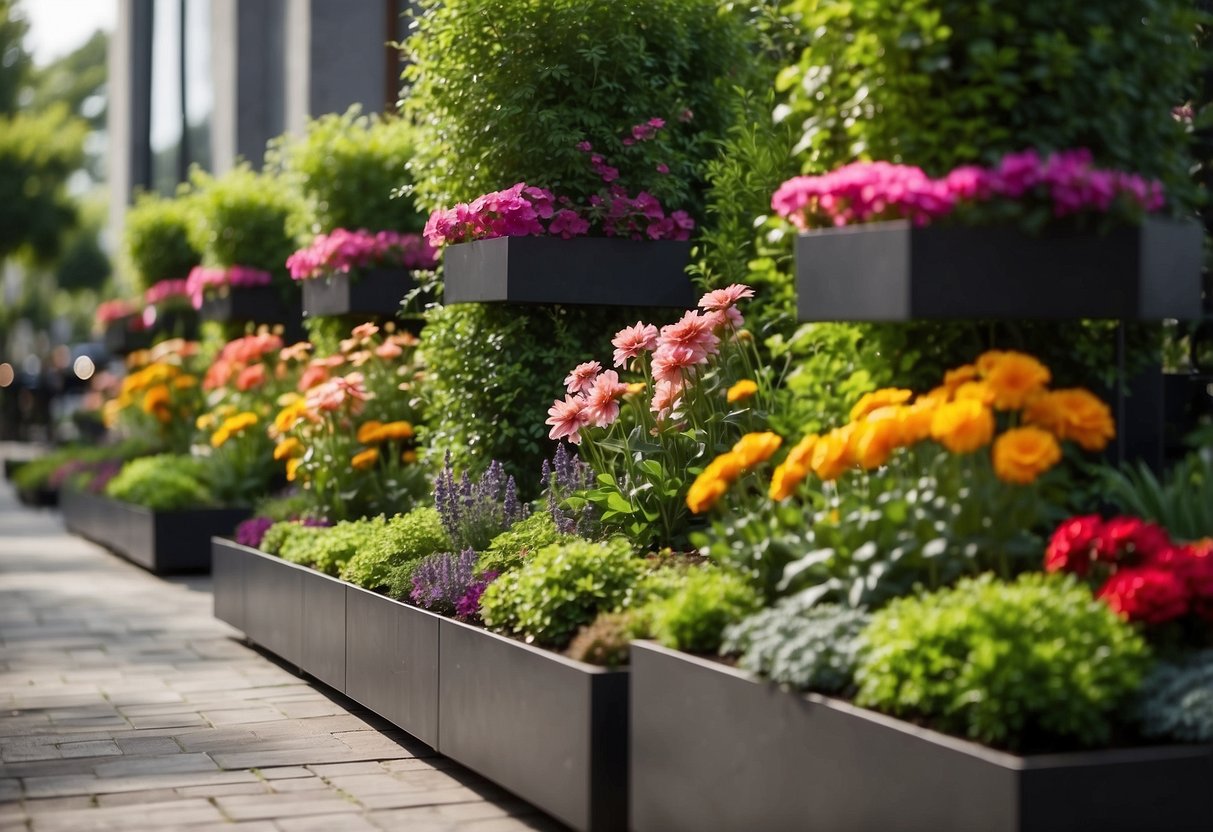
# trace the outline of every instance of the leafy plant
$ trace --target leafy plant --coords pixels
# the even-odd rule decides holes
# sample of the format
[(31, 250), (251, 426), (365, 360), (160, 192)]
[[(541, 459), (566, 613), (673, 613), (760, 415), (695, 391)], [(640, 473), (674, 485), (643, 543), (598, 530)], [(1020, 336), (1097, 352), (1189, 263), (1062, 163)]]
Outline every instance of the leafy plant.
[(191, 240), (195, 248), (204, 252), (204, 260), (208, 265), (218, 267), (244, 267), (268, 272), (280, 283), (287, 283), (285, 262), (296, 246), (287, 228), (287, 220), (293, 209), (292, 199), (280, 181), (268, 173), (257, 173), (246, 163), (242, 163), (216, 178), (196, 168), (191, 173), (191, 184), (195, 190), (189, 198), (196, 209), (197, 220), (192, 227)]
[(852, 686), (855, 669), (863, 643), (862, 633), (871, 619), (865, 611), (832, 604), (817, 604), (813, 598), (794, 595), (779, 600), (776, 604), (725, 629), (720, 653), (739, 655), (739, 666), (797, 690), (811, 690), (829, 694), (842, 693)]
[(1139, 695), (1139, 716), (1144, 734), (1149, 737), (1181, 742), (1204, 743), (1213, 742), (1213, 650), (1203, 650), (1184, 656), (1178, 660), (1158, 663), (1146, 678)]
[(993, 745), (1016, 749), (1045, 747), (1059, 742), (1091, 747), (1109, 740), (1111, 720), (1139, 686), (1149, 664), (1149, 650), (1141, 636), (1073, 580), (1029, 572), (1013, 583), (1001, 583), (988, 576), (961, 581), (955, 588), (896, 600), (875, 615), (863, 635), (867, 645), (856, 671), (858, 704), (899, 716), (925, 719), (940, 729)]
[(137, 287), (145, 290), (160, 280), (186, 278), (193, 267), (201, 262), (201, 253), (192, 242), (190, 229), (195, 220), (192, 204), (187, 198), (167, 198), (146, 192), (140, 195), (126, 213), (123, 222), (123, 238), (126, 250), (138, 280)]
[(204, 469), (198, 461), (187, 455), (160, 454), (133, 460), (125, 464), (119, 474), (110, 481), (106, 488), (106, 495), (118, 500), (144, 506), (156, 510), (169, 510), (204, 507), (214, 503), (213, 496), (204, 480)]
[(615, 667), (627, 665), (629, 661), (630, 641), (647, 634), (642, 613), (631, 609), (618, 612), (602, 612), (589, 624), (580, 629), (569, 645), (566, 655), (576, 660), (602, 666)]
[(679, 589), (669, 596), (655, 601), (646, 609), (647, 619), (654, 637), (665, 646), (695, 653), (713, 653), (720, 647), (722, 635), (726, 627), (739, 621), (758, 607), (760, 598), (750, 584), (742, 577), (713, 567), (701, 567), (687, 572)]
[[(443, 527), (437, 511), (431, 507), (421, 507), (389, 519), (384, 526), (369, 538), (341, 570), (341, 578), (364, 588), (377, 591), (387, 588), (391, 582), (393, 569), (406, 564), (413, 565), (422, 558), (435, 552), (450, 550), (451, 542)], [(405, 597), (411, 589), (409, 584), (403, 596), (394, 592), (394, 597)]]
[(517, 567), (537, 551), (555, 543), (569, 541), (573, 536), (560, 533), (550, 514), (545, 512), (536, 512), (512, 525), (509, 529), (494, 537), (478, 559), (476, 567), (477, 574), (484, 574), (491, 571), (499, 574)]
[(259, 547), (263, 552), (281, 557), (292, 562), (310, 562), (310, 557), (307, 553), (307, 548), (317, 536), (323, 524), (312, 522), (301, 522), (294, 520), (280, 520), (272, 524), (263, 534)]
[(623, 601), (628, 589), (639, 579), (646, 563), (634, 555), (627, 541), (617, 538), (603, 544), (580, 541), (552, 545), (542, 549), (515, 571), (506, 573), (489, 585), (481, 599), (481, 615), (490, 629), (519, 636), (528, 642), (554, 647), (564, 646), (580, 627), (590, 623), (600, 612), (613, 609)]
[(319, 571), (335, 576), (341, 573), (349, 561), (365, 548), (385, 527), (386, 523), (382, 516), (351, 521), (343, 521), (324, 529), (317, 537), (315, 545), (311, 550), (312, 561), (308, 564)]
[(1123, 468), (1102, 465), (1097, 471), (1100, 495), (1123, 513), (1154, 521), (1165, 528), (1177, 539), (1191, 541), (1213, 536), (1213, 454), (1197, 451), (1189, 454), (1167, 472), (1162, 481), (1143, 463)]

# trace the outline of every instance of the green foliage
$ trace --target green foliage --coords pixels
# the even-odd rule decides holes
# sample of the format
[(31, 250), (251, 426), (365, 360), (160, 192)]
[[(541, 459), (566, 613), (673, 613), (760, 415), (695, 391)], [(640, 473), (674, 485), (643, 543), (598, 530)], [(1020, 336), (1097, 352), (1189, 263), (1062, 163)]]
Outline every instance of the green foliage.
[(14, 474), (11, 481), (18, 490), (33, 490), (50, 486), (52, 478), (60, 468), (73, 464), (91, 464), (114, 460), (129, 460), (148, 453), (152, 449), (144, 439), (133, 439), (114, 444), (98, 445), (68, 444), (57, 448), (24, 464)]
[(876, 614), (863, 635), (867, 644), (855, 674), (859, 687), (856, 703), (898, 716), (924, 719), (942, 730), (993, 745), (1015, 749), (1035, 748), (1058, 742), (1090, 747), (1108, 741), (1111, 720), (1140, 684), (1149, 662), (1149, 650), (1142, 636), (1072, 578), (1030, 572), (1009, 585), (985, 576), (960, 582), (955, 588), (921, 596), (898, 599)]
[(1213, 650), (1202, 650), (1184, 657), (1176, 662), (1159, 662), (1146, 678), (1139, 696), (1139, 716), (1144, 734), (1149, 737), (1181, 742), (1202, 743), (1213, 742)]
[(319, 571), (335, 576), (385, 528), (386, 522), (382, 515), (374, 518), (340, 522), (331, 527), (323, 528), (311, 552), (312, 561), (308, 564)]
[(55, 286), (60, 294), (67, 294), (84, 300), (87, 311), (87, 325), (91, 328), (98, 300), (96, 293), (105, 288), (113, 270), (109, 255), (102, 246), (100, 241), (106, 227), (108, 206), (100, 199), (91, 199), (79, 205), (79, 223), (64, 235), (62, 242), (62, 250), (54, 268)]
[[(364, 588), (376, 591), (382, 590), (392, 585), (392, 571), (408, 563), (413, 565), (422, 558), (438, 551), (449, 551), (451, 543), (443, 527), (437, 511), (431, 507), (421, 507), (391, 518), (371, 536), (341, 570), (341, 578)], [(406, 585), (411, 591), (411, 582)]]
[(268, 554), (279, 556), (283, 556), (283, 551), (292, 546), (295, 538), (306, 536), (313, 537), (313, 530), (319, 527), (304, 526), (295, 521), (287, 519), (283, 519), (276, 522), (266, 530), (261, 542), (260, 549)]
[(294, 492), (280, 496), (266, 497), (256, 502), (255, 506), (254, 515), (266, 517), (278, 522), (289, 520), (307, 515), (313, 504), (306, 493), (300, 492)]
[(688, 571), (680, 588), (668, 597), (654, 601), (646, 611), (653, 636), (665, 646), (696, 653), (713, 653), (719, 649), (724, 630), (755, 610), (759, 604), (759, 597), (753, 588), (741, 576), (709, 566)]
[(293, 201), (281, 182), (270, 174), (256, 172), (245, 162), (218, 177), (214, 177), (196, 168), (191, 173), (191, 183), (195, 190), (189, 197), (196, 211), (196, 220), (191, 229), (191, 241), (194, 247), (203, 252), (206, 264), (218, 267), (243, 266), (264, 270), (286, 280), (285, 260), (295, 251), (295, 242), (287, 231), (287, 220), (293, 209)]
[(160, 454), (133, 460), (125, 464), (120, 472), (106, 485), (106, 494), (112, 498), (158, 510), (197, 508), (211, 505), (215, 500), (204, 480), (204, 471), (200, 462), (187, 455)]
[(66, 180), (82, 163), (86, 125), (59, 105), (37, 114), (23, 112), (10, 116), (0, 116), (0, 260), (25, 249), (37, 260), (47, 262), (59, 253), (62, 234), (76, 222), (76, 210), (66, 191)]
[(516, 480), (523, 494), (537, 491), (542, 460), (551, 456), (552, 442), (547, 438), (546, 413), (561, 387), (561, 381), (573, 367), (599, 353), (616, 331), (643, 316), (643, 310), (581, 307), (524, 306), (501, 304), (461, 304), (430, 309), (420, 346), (427, 366), (428, 421), (422, 437), (438, 466), (445, 451), (451, 451), (453, 468), (476, 474), (496, 458)]
[(851, 687), (858, 658), (863, 645), (862, 633), (871, 618), (866, 612), (833, 604), (816, 604), (812, 597), (790, 596), (726, 629), (721, 649), (721, 654), (738, 654), (740, 667), (798, 690), (811, 690), (829, 694), (842, 693)]
[(414, 154), (414, 128), (404, 119), (361, 114), (357, 104), (342, 114), (328, 114), (309, 122), (303, 137), (284, 136), (271, 142), (267, 155), (267, 167), (277, 171), (300, 197), (291, 219), (291, 230), (297, 239), (308, 243), (313, 235), (339, 228), (420, 232), (426, 220), (407, 196), (393, 197), (393, 190), (412, 183), (405, 168)]
[[(283, 560), (300, 565), (310, 566), (316, 562), (318, 552), (322, 544), (322, 539), (329, 528), (323, 527), (304, 526), (296, 523), (289, 523), (289, 528), (279, 546), (277, 553)], [(277, 544), (279, 540), (275, 539), (273, 543)], [(271, 531), (279, 524), (275, 524)], [(263, 546), (267, 545), (263, 539)]]
[(202, 257), (191, 241), (190, 230), (195, 218), (190, 200), (182, 198), (171, 199), (144, 192), (137, 198), (135, 204), (125, 214), (123, 236), (126, 251), (139, 281), (137, 288), (145, 289), (160, 280), (186, 278), (193, 267), (199, 264)]
[(615, 667), (627, 665), (629, 660), (630, 642), (644, 634), (644, 625), (636, 610), (625, 610), (620, 612), (602, 612), (588, 625), (581, 628), (568, 646), (567, 655), (576, 660), (602, 666)]
[(19, 5), (16, 0), (0, 0), (0, 55), (3, 59), (0, 63), (0, 115), (8, 115), (17, 111), (19, 100), (19, 96), (33, 66), (32, 57), (23, 42), (29, 31), (28, 19), (19, 11)]
[[(727, 84), (745, 82), (747, 33), (738, 14), (720, 9), (714, 0), (456, 0), (426, 0), (404, 52), (411, 63), (405, 71), (405, 111), (418, 121), (417, 154), (412, 165), (419, 203), (430, 211), (523, 181), (578, 198), (599, 190), (601, 183), (575, 145), (586, 140), (612, 164), (622, 168), (628, 188), (652, 192), (668, 206), (696, 210), (703, 162), (730, 119)], [(667, 120), (661, 142), (622, 145), (632, 126), (656, 117)], [(655, 170), (657, 160), (669, 165), (670, 176)], [(646, 158), (659, 143), (663, 154), (660, 159)], [(687, 108), (694, 114), (688, 123), (678, 119)]]
[(1197, 451), (1191, 453), (1169, 470), (1162, 481), (1143, 463), (1121, 469), (1106, 465), (1098, 469), (1098, 493), (1121, 513), (1153, 521), (1164, 527), (1176, 540), (1191, 541), (1213, 536), (1213, 454)]
[(476, 570), (479, 575), (493, 570), (499, 574), (517, 567), (536, 551), (552, 544), (571, 540), (571, 536), (560, 534), (550, 513), (546, 511), (538, 511), (516, 523), (508, 530), (496, 536), (478, 558)]
[(1201, 59), (1195, 43), (1196, 14), (1188, 0), (1124, 0), (1068, 4), (1012, 0), (910, 0), (894, 3), (877, 0), (794, 0), (788, 12), (801, 14), (803, 30), (817, 34), (799, 62), (781, 72), (776, 86), (788, 94), (788, 106), (779, 112), (803, 133), (798, 146), (806, 172), (830, 169), (859, 157), (917, 164), (936, 176), (964, 162), (991, 162), (1006, 152), (1032, 147), (1045, 151), (1090, 147), (1097, 163), (1161, 178), (1181, 206), (1190, 190), (1186, 129), (1169, 112), (1179, 102), (1190, 101)]
[(580, 627), (590, 623), (600, 612), (614, 609), (623, 601), (629, 587), (637, 581), (645, 567), (645, 561), (635, 557), (627, 540), (617, 538), (603, 544), (580, 541), (553, 545), (542, 549), (515, 571), (506, 573), (489, 585), (481, 599), (481, 616), (490, 629), (519, 636), (530, 642), (553, 647), (564, 646)]

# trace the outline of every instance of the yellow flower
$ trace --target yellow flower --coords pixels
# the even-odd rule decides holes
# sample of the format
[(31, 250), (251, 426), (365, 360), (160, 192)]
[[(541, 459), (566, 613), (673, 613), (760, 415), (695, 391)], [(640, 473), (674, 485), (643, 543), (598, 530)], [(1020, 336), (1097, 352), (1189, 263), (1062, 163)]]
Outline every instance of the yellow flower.
[(972, 364), (966, 364), (952, 370), (946, 371), (942, 387), (936, 389), (942, 389), (949, 392), (953, 391), (963, 383), (975, 380), (978, 376), (978, 371), (976, 366)]
[(728, 483), (720, 478), (708, 476), (706, 469), (694, 482), (689, 489), (686, 500), (688, 507), (693, 514), (701, 514), (713, 507), (716, 503), (728, 490)]
[(176, 389), (180, 390), (189, 389), (198, 386), (198, 380), (196, 376), (190, 375), (182, 375), (172, 380), (172, 386)]
[(785, 462), (777, 466), (773, 472), (768, 494), (772, 500), (781, 501), (792, 495), (797, 487), (804, 479), (807, 473), (807, 466), (792, 461), (790, 456)]
[(884, 466), (893, 451), (901, 445), (903, 432), (901, 421), (898, 417), (899, 408), (887, 406), (874, 411), (861, 421), (854, 424), (854, 429), (851, 435), (851, 452), (856, 462), (867, 471)]
[(931, 430), (932, 437), (953, 453), (969, 453), (987, 445), (992, 439), (995, 425), (992, 411), (979, 401), (971, 399), (944, 404), (940, 406), (932, 417)]
[(1108, 405), (1084, 388), (1057, 390), (1039, 395), (1029, 402), (1024, 412), (1025, 421), (1049, 430), (1062, 440), (1074, 441), (1087, 451), (1103, 450), (1116, 434), (1115, 423)]
[(376, 444), (384, 439), (379, 433), (383, 425), (382, 422), (375, 420), (368, 420), (361, 425), (358, 429), (356, 437), (358, 442), (367, 445)]
[(383, 424), (379, 431), (380, 441), (406, 440), (412, 438), (415, 434), (413, 426), (409, 421), (399, 420)]
[(735, 481), (745, 470), (747, 466), (744, 457), (735, 451), (730, 451), (722, 454), (717, 457), (708, 465), (700, 476), (715, 479), (719, 479), (729, 483)]
[(144, 395), (142, 402), (142, 410), (149, 415), (155, 414), (157, 411), (168, 407), (171, 400), (171, 393), (168, 387), (163, 384), (159, 384), (148, 390)]
[(647, 387), (646, 383), (642, 382), (628, 383), (625, 395), (638, 395), (643, 393)]
[(753, 380), (743, 379), (737, 382), (728, 389), (727, 394), (727, 402), (731, 404), (739, 401), (743, 401), (755, 395), (758, 390), (758, 385)]
[(303, 446), (300, 440), (294, 437), (288, 437), (275, 446), (273, 454), (273, 458), (278, 461), (299, 455), (303, 451)]
[(107, 428), (112, 428), (117, 423), (120, 412), (124, 408), (116, 398), (105, 402), (102, 408), (102, 418), (103, 422)]
[(210, 443), (214, 448), (219, 448), (231, 439), (231, 432), (224, 427), (221, 427), (211, 436)]
[(216, 417), (211, 413), (204, 413), (195, 419), (195, 427), (201, 431), (208, 431), (213, 428), (216, 422)]
[(732, 452), (741, 456), (743, 467), (748, 469), (770, 458), (780, 446), (783, 438), (772, 432), (748, 433), (740, 439), (734, 446)]
[(219, 429), (211, 436), (211, 445), (216, 448), (220, 447), (234, 436), (256, 425), (258, 421), (258, 415), (248, 410), (229, 417), (221, 424)]
[(786, 462), (795, 465), (807, 468), (811, 465), (811, 461), (814, 448), (819, 439), (818, 434), (809, 434), (804, 437), (789, 451)]
[(813, 449), (811, 464), (811, 469), (822, 481), (831, 481), (836, 479), (852, 466), (854, 462), (851, 451), (851, 437), (855, 427), (853, 423), (840, 428), (836, 428), (823, 436), (817, 441)]
[(294, 482), (296, 479), (299, 467), (302, 463), (302, 458), (290, 458), (286, 464), (286, 477), (288, 482)]
[(881, 407), (903, 404), (911, 398), (913, 394), (909, 389), (883, 388), (863, 395), (850, 412), (850, 419), (854, 422), (860, 420), (869, 413)]
[(1053, 467), (1061, 458), (1061, 449), (1055, 437), (1047, 431), (1033, 426), (1008, 429), (994, 442), (992, 453), (994, 470), (999, 479), (1012, 484), (1031, 484), (1041, 474)]
[(355, 455), (351, 460), (351, 466), (356, 470), (365, 470), (373, 466), (379, 458), (379, 452), (377, 448), (369, 448)]
[(909, 446), (929, 438), (931, 434), (931, 422), (935, 412), (941, 404), (945, 403), (932, 398), (925, 398), (920, 396), (913, 405), (900, 407), (897, 414), (901, 425), (903, 445)]
[(307, 411), (306, 399), (300, 398), (285, 406), (276, 416), (273, 423), (273, 432), (280, 434), (284, 433), (295, 427)]
[(1043, 390), (1052, 378), (1048, 368), (1035, 358), (1024, 353), (1007, 351), (986, 362), (986, 368), (983, 374), (986, 382), (994, 392), (994, 407), (999, 410), (1012, 410), (1021, 408), (1036, 394)]
[(974, 400), (986, 405), (994, 405), (996, 398), (996, 394), (994, 388), (984, 381), (967, 381), (957, 386), (953, 392), (953, 400), (957, 401), (966, 400)]
[(980, 376), (986, 376), (995, 364), (999, 362), (1005, 354), (1002, 350), (991, 350), (984, 353), (975, 360), (975, 369)]

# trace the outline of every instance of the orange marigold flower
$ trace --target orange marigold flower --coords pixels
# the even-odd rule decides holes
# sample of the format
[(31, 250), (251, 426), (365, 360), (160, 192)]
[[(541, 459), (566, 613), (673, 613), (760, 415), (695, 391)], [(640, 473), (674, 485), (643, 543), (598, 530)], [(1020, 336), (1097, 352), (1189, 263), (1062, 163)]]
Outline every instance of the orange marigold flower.
[(1088, 451), (1102, 451), (1116, 435), (1115, 422), (1107, 404), (1085, 389), (1075, 388), (1052, 391), (1036, 397), (1029, 402), (1023, 414), (1027, 423), (1037, 425), (1054, 433), (1059, 439), (1073, 441)]
[(379, 452), (377, 448), (369, 448), (355, 455), (351, 460), (351, 466), (356, 470), (365, 470), (373, 466), (379, 458)]
[(280, 442), (274, 447), (273, 458), (277, 461), (297, 456), (302, 452), (303, 446), (300, 440), (294, 437), (290, 437)]
[(302, 458), (290, 458), (286, 464), (286, 478), (288, 482), (294, 482), (297, 476), (298, 470), (302, 462)]
[(171, 393), (167, 385), (163, 384), (158, 384), (149, 389), (144, 395), (141, 405), (143, 411), (149, 415), (153, 415), (158, 410), (165, 408), (169, 405), (171, 398)]
[(956, 401), (967, 400), (974, 400), (986, 405), (993, 405), (997, 398), (995, 389), (985, 381), (969, 381), (961, 384), (955, 388), (952, 399)]
[(975, 380), (978, 376), (978, 371), (976, 366), (972, 364), (966, 364), (946, 372), (942, 387), (936, 389), (942, 389), (948, 391), (953, 391), (963, 383)]
[(727, 402), (731, 404), (748, 399), (755, 395), (758, 390), (758, 385), (753, 380), (747, 379), (742, 379), (737, 382), (728, 389), (727, 394)]
[(406, 464), (415, 464), (418, 460), (418, 453), (414, 450), (405, 450), (401, 456), (401, 461)]
[(935, 412), (941, 404), (947, 402), (920, 396), (913, 405), (905, 406), (898, 409), (897, 416), (901, 426), (903, 445), (907, 446), (915, 444), (930, 437), (931, 423)]
[(747, 468), (745, 457), (735, 451), (731, 451), (722, 454), (715, 458), (705, 469), (701, 476), (713, 479), (719, 479), (728, 483), (735, 481)]
[(1036, 394), (1045, 388), (1051, 379), (1051, 371), (1033, 356), (1019, 352), (1010, 351), (1002, 353), (996, 360), (991, 362), (984, 376), (986, 382), (994, 392), (994, 407), (999, 410), (1012, 410), (1021, 408)]
[(782, 443), (782, 437), (770, 431), (745, 434), (734, 446), (732, 451), (740, 456), (744, 468), (750, 468), (770, 458)]
[(932, 417), (931, 430), (932, 437), (953, 453), (969, 453), (987, 445), (992, 439), (995, 427), (993, 412), (979, 401), (969, 399), (941, 405)]
[(768, 494), (772, 500), (781, 501), (792, 495), (797, 487), (804, 479), (808, 470), (806, 466), (792, 461), (790, 457), (785, 462), (777, 466), (773, 472)]
[(1002, 359), (1006, 352), (999, 350), (991, 350), (984, 353), (975, 360), (975, 367), (978, 374), (983, 377), (987, 375), (995, 364)]
[(689, 489), (686, 500), (687, 506), (693, 514), (701, 514), (713, 507), (728, 490), (728, 482), (716, 477), (708, 476), (706, 471), (698, 476)]
[(807, 468), (811, 465), (811, 461), (814, 448), (819, 439), (818, 434), (809, 434), (804, 437), (789, 451), (786, 462), (803, 467)]
[(1032, 483), (1043, 473), (1058, 463), (1061, 458), (1061, 449), (1055, 437), (1047, 431), (1033, 426), (1026, 426), (1007, 430), (995, 440), (992, 451), (993, 464), (996, 475), (1005, 482), (1024, 485)]
[(815, 443), (810, 467), (817, 476), (824, 481), (831, 481), (839, 477), (855, 464), (851, 451), (851, 436), (856, 426), (852, 423), (840, 428), (836, 428), (823, 436)]
[(853, 422), (858, 421), (871, 412), (882, 407), (902, 404), (908, 401), (914, 394), (909, 389), (889, 388), (883, 388), (863, 395), (850, 412), (850, 418)]
[(379, 431), (380, 441), (406, 440), (411, 438), (416, 434), (413, 426), (409, 421), (399, 420), (383, 424)]
[(192, 388), (198, 386), (198, 380), (196, 376), (190, 375), (183, 375), (176, 378), (171, 382), (174, 389), (182, 390)]
[(903, 433), (897, 407), (887, 406), (874, 411), (862, 420), (855, 423), (850, 439), (852, 456), (857, 463), (867, 471), (883, 466), (888, 460), (893, 451), (900, 447)]
[(377, 444), (385, 439), (381, 434), (383, 423), (376, 420), (368, 420), (359, 427), (356, 436), (358, 442), (366, 445)]

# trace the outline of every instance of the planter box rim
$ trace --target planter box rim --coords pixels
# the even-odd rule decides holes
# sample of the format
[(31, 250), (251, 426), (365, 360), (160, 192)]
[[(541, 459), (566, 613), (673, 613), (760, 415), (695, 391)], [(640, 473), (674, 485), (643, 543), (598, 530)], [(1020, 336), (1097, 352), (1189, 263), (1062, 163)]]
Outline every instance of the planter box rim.
[(598, 675), (626, 673), (629, 666), (610, 668), (592, 664), (573, 659), (561, 653), (524, 642), (514, 638), (491, 631), (484, 627), (472, 625), (453, 618), (439, 616), (444, 622), (467, 629), (479, 634), (508, 644), (520, 649), (543, 656), (544, 658), (583, 672)]
[(819, 706), (829, 708), (892, 730), (961, 752), (1007, 769), (1022, 771), (1041, 770), (1078, 765), (1144, 762), (1151, 760), (1209, 756), (1212, 746), (1207, 744), (1185, 744), (1155, 745), (1021, 755), (989, 747), (976, 742), (910, 723), (898, 718), (856, 705), (848, 701), (816, 693), (787, 690), (770, 680), (714, 660), (668, 648), (649, 640), (632, 641), (632, 649), (640, 648), (693, 665), (781, 691)]
[(920, 232), (925, 231), (940, 231), (1002, 229), (1014, 230), (1030, 238), (1056, 236), (1106, 236), (1110, 233), (1138, 228), (1147, 225), (1196, 226), (1197, 220), (1185, 217), (1181, 218), (1158, 214), (1143, 216), (1140, 222), (1129, 222), (1117, 223), (1103, 232), (1088, 228), (1077, 228), (1058, 227), (1047, 225), (1035, 232), (1027, 231), (1014, 222), (1005, 221), (975, 224), (942, 222), (916, 226), (910, 219), (892, 219), (830, 227), (812, 228), (797, 232), (798, 236), (806, 237), (833, 235), (855, 234), (875, 230)]

